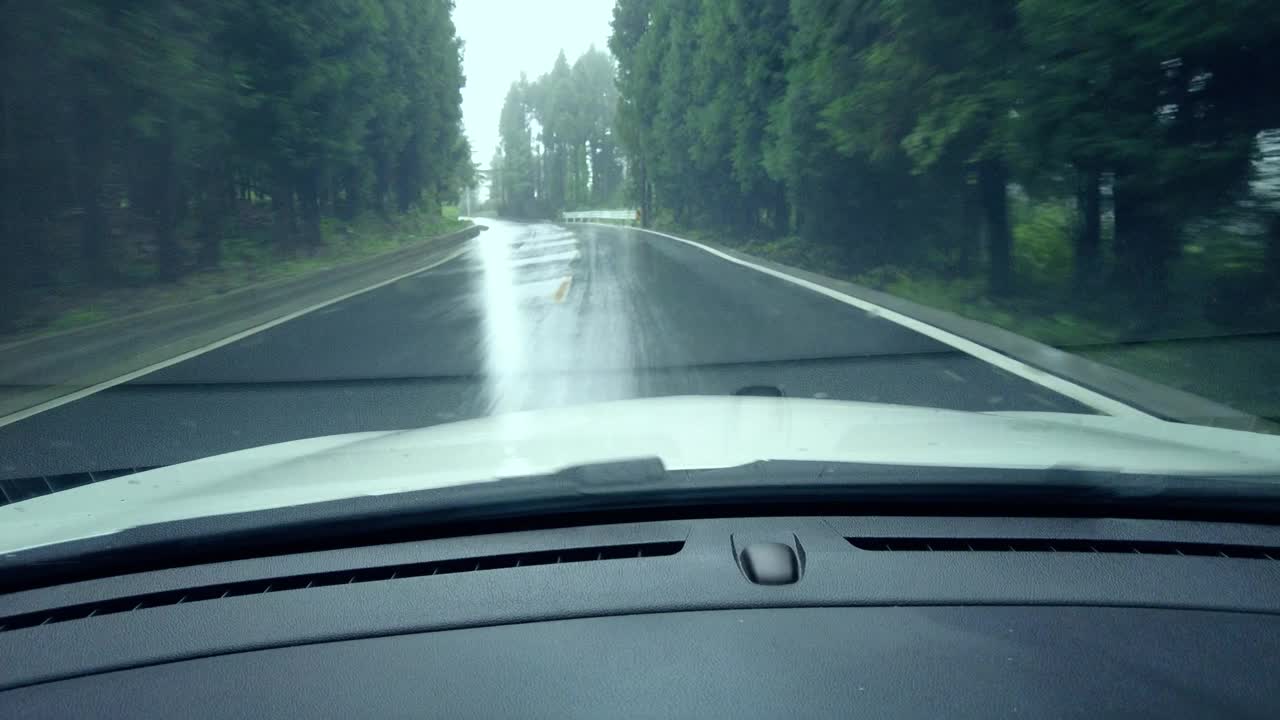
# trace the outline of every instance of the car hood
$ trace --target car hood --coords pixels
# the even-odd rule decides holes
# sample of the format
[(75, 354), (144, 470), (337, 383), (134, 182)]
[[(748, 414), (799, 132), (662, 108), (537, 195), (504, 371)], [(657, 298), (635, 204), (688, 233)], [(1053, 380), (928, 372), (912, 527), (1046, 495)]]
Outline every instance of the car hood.
[(672, 470), (731, 467), (762, 460), (798, 460), (924, 466), (1042, 469), (1058, 467), (1131, 473), (1280, 475), (1280, 437), (1170, 423), (1153, 419), (1053, 413), (976, 413), (870, 403), (754, 397), (673, 397), (601, 403), (502, 415), (408, 431), (362, 433), (306, 439), (225, 454), (101, 482), (0, 507), (0, 553), (103, 535), (154, 523), (550, 473), (570, 466), (656, 456)]

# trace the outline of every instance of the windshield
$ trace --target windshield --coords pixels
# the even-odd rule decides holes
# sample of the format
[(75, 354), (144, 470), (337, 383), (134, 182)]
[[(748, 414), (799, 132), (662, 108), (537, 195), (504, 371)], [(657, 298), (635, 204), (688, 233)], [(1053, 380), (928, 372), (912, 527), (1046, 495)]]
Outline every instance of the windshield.
[[(455, 0), (73, 0), (7, 3), (0, 41), (0, 505), (22, 506), (178, 463), (311, 438), (272, 457), (296, 458), (351, 442), (330, 436), (411, 431), (360, 452), (415, 458), (379, 491), (413, 488), (415, 473), (456, 471), (449, 482), (478, 481), (617, 456), (678, 455), (691, 467), (783, 458), (912, 464), (926, 448), (931, 465), (1093, 463), (1134, 472), (1280, 470), (1280, 139), (1280, 16), (1269, 1), (1099, 0)], [(159, 494), (202, 475), (151, 475), (135, 492)], [(420, 429), (465, 428), (467, 455), (495, 461), (461, 466), (459, 443)], [(350, 463), (352, 485), (386, 479), (387, 465)], [(221, 478), (204, 492), (248, 491)], [(287, 476), (296, 490), (321, 476)]]

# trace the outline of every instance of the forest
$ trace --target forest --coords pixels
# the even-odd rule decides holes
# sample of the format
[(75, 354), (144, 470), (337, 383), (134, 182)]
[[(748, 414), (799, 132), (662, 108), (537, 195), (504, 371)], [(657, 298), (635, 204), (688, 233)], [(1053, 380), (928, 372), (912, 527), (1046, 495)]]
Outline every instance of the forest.
[(615, 116), (618, 102), (614, 62), (608, 53), (592, 47), (571, 65), (562, 51), (550, 71), (531, 82), (524, 77), (512, 84), (505, 99), (500, 118), (500, 144), (490, 165), (491, 181), (490, 196), (499, 213), (514, 217), (552, 217), (562, 210), (600, 207), (623, 202), (623, 170), (615, 133)]
[(332, 240), (334, 222), (402, 223), (440, 215), (440, 206), (472, 181), (470, 150), (461, 130), (461, 46), (451, 19), (453, 0), (61, 0), (7, 3), (0, 31), (0, 178), (0, 331), (12, 329), (41, 305), (106, 289), (149, 287), (223, 265), (233, 250), (241, 262), (264, 266), (288, 257), (313, 255)]
[(1274, 80), (1280, 67), (1280, 15), (1268, 0), (969, 0), (617, 0), (610, 47), (618, 65), (618, 140), (626, 155), (631, 196), (649, 224), (714, 232), (711, 238), (750, 238), (813, 264), (881, 278), (940, 278), (943, 284), (981, 279), (973, 294), (985, 298), (1033, 298), (1042, 317), (1066, 308), (1085, 308), (1104, 321), (1121, 317), (1144, 332), (1188, 318), (1185, 300), (1217, 324), (1248, 323), (1275, 312), (1280, 298), (1280, 203), (1264, 181), (1267, 154), (1274, 179), (1280, 99)]

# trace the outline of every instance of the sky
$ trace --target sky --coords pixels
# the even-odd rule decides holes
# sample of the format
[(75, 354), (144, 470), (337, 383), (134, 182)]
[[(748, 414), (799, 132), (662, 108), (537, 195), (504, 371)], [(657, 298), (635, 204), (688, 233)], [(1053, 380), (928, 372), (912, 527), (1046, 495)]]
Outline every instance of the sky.
[(459, 37), (464, 41), (464, 73), (467, 81), (462, 94), (464, 127), (472, 148), (474, 161), (487, 168), (498, 142), (498, 124), (502, 105), (509, 87), (524, 71), (531, 80), (551, 70), (558, 53), (563, 49), (570, 63), (593, 45), (606, 52), (614, 0), (455, 0), (454, 21)]

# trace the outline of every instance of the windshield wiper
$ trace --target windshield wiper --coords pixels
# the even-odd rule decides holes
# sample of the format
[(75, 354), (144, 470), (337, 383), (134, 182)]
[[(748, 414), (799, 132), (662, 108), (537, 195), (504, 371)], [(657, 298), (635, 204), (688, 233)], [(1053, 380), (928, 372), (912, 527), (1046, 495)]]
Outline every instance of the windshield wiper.
[(757, 462), (737, 467), (700, 470), (668, 470), (656, 457), (573, 467), (550, 474), (387, 495), (364, 497), (148, 525), (109, 535), (36, 548), (0, 557), (0, 592), (145, 571), (259, 557), (428, 539), (551, 527), (701, 517), (784, 515), (852, 515), (1125, 517), (1280, 523), (1280, 477), (1143, 475), (1060, 468), (1035, 470), (902, 466), (792, 461)]

